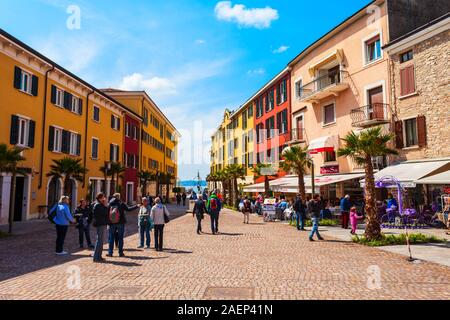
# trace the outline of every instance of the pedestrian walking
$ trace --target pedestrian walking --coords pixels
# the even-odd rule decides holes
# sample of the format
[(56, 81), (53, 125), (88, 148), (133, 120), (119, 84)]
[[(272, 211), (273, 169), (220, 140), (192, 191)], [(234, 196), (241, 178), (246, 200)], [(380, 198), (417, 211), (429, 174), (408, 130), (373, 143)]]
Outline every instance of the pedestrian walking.
[(350, 197), (351, 196), (347, 195), (345, 197), (341, 199), (340, 203), (341, 215), (342, 222), (341, 227), (344, 229), (348, 229), (349, 219), (349, 214), (351, 207)]
[(363, 217), (362, 215), (358, 215), (356, 207), (352, 207), (350, 210), (350, 216), (351, 230), (351, 234), (354, 235), (356, 234), (356, 231), (358, 223), (358, 219), (362, 219)]
[(117, 245), (120, 257), (124, 257), (125, 255), (123, 250), (124, 240), (125, 225), (127, 222), (125, 212), (129, 212), (138, 209), (138, 206), (132, 206), (130, 207), (120, 200), (121, 195), (117, 192), (113, 197), (109, 203), (109, 248), (107, 256), (112, 258), (115, 242), (116, 236), (118, 241)]
[(99, 193), (96, 197), (96, 202), (93, 208), (92, 217), (93, 225), (96, 230), (96, 240), (93, 258), (93, 262), (103, 262), (106, 260), (102, 256), (103, 248), (104, 236), (106, 228), (108, 224), (108, 215), (107, 198), (103, 193)]
[(309, 203), (309, 211), (311, 215), (312, 225), (312, 229), (309, 238), (310, 241), (314, 241), (313, 237), (315, 233), (316, 234), (319, 240), (323, 240), (319, 232), (319, 225), (321, 206), (320, 200), (318, 195), (315, 195), (311, 201)]
[(62, 196), (57, 204), (50, 210), (50, 214), (54, 214), (53, 222), (54, 222), (56, 229), (56, 255), (61, 256), (66, 255), (69, 253), (64, 250), (64, 244), (66, 236), (68, 231), (69, 225), (75, 223), (75, 221), (70, 211), (69, 206), (69, 197), (65, 196)]
[(219, 231), (218, 224), (219, 226), (219, 217), (222, 204), (218, 197), (213, 192), (207, 204), (207, 209), (211, 219), (211, 226), (212, 234), (217, 234)]
[(300, 195), (297, 195), (293, 207), (294, 210), (296, 215), (296, 224), (297, 230), (301, 231), (305, 231), (304, 225), (305, 227), (306, 213), (306, 206), (303, 202)]
[(183, 192), (182, 195), (182, 200), (183, 206), (186, 206), (186, 202), (187, 196), (186, 192)]
[(80, 203), (75, 212), (74, 216), (76, 220), (79, 233), (79, 240), (80, 248), (84, 248), (84, 238), (86, 238), (86, 242), (88, 246), (88, 248), (93, 249), (94, 247), (92, 244), (90, 234), (90, 225), (92, 221), (92, 211), (89, 207), (83, 198)]
[(138, 226), (140, 237), (140, 243), (138, 248), (144, 248), (144, 241), (146, 246), (146, 249), (150, 249), (151, 241), (150, 233), (154, 226), (153, 220), (151, 219), (150, 215), (152, 207), (150, 205), (148, 199), (144, 197), (142, 199), (142, 203), (139, 209), (138, 218)]
[(252, 211), (252, 205), (248, 197), (245, 197), (243, 201), (243, 207), (242, 212), (244, 216), (244, 224), (249, 224), (250, 214)]
[(178, 193), (177, 192), (176, 197), (177, 206), (181, 206), (182, 197), (180, 193)]
[(169, 222), (169, 218), (170, 214), (165, 205), (162, 203), (159, 197), (155, 199), (155, 204), (151, 210), (150, 217), (154, 223), (155, 251), (163, 252), (163, 236), (165, 224)]
[(205, 203), (202, 195), (200, 195), (198, 200), (195, 202), (193, 210), (193, 217), (196, 217), (197, 219), (197, 234), (201, 234), (202, 232), (202, 221), (204, 218), (204, 214), (208, 212), (207, 211)]

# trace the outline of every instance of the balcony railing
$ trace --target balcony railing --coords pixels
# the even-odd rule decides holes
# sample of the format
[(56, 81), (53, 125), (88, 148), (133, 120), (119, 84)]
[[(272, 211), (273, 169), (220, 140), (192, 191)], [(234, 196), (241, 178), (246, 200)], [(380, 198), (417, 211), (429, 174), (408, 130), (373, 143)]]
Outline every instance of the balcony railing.
[(369, 105), (361, 107), (351, 110), (351, 113), (350, 113), (352, 121), (352, 125), (356, 127), (368, 127), (381, 124), (389, 123), (389, 120), (387, 116), (388, 112), (389, 105), (382, 103), (374, 103)]
[(350, 86), (347, 81), (348, 76), (348, 72), (343, 70), (339, 70), (341, 71), (331, 72), (326, 75), (320, 77), (305, 85), (300, 88), (299, 93), (299, 99), (306, 102), (310, 101), (319, 100), (324, 98), (332, 94), (337, 94), (337, 93), (346, 89)]
[(299, 128), (295, 128), (290, 131), (290, 140), (288, 144), (296, 144), (303, 143), (307, 141), (306, 130), (304, 129)]

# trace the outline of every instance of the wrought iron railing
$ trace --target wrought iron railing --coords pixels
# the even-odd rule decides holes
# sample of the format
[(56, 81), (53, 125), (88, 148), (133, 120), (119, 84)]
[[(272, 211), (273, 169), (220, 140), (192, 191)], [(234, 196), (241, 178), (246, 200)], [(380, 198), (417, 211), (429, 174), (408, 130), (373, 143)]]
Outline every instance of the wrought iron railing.
[(320, 77), (306, 84), (299, 89), (299, 98), (302, 99), (306, 98), (318, 92), (325, 90), (326, 88), (340, 84), (345, 83), (348, 76), (348, 72), (344, 70), (339, 70), (341, 71), (331, 72), (326, 75)]
[(295, 128), (291, 130), (291, 141), (296, 142), (305, 142), (306, 140), (306, 130), (302, 128)]
[(352, 125), (360, 125), (369, 122), (374, 123), (387, 121), (387, 113), (389, 106), (388, 104), (380, 103), (372, 103), (372, 104), (365, 106), (353, 109), (350, 114), (352, 121)]

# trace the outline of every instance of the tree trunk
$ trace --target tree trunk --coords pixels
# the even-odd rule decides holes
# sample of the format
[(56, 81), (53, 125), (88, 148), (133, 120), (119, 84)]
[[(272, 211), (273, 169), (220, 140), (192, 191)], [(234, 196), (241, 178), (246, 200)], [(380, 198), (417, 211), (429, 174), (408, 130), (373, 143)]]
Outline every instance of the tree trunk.
[(9, 225), (8, 230), (9, 234), (12, 234), (13, 230), (14, 214), (15, 208), (15, 204), (16, 184), (16, 168), (14, 165), (12, 172), (11, 188), (10, 197), (9, 217)]
[[(234, 178), (233, 182), (234, 184), (234, 204), (237, 204), (237, 202), (239, 194), (237, 179), (238, 178)], [(239, 207), (238, 205), (237, 208)]]
[(156, 197), (159, 197), (160, 195), (160, 189), (159, 191), (160, 187), (160, 182), (159, 178), (160, 180), (159, 175), (156, 179)]
[(268, 176), (264, 176), (264, 185), (265, 193), (265, 197), (269, 197), (270, 196), (269, 192), (270, 194), (270, 190), (269, 177)]
[(303, 172), (299, 172), (298, 175), (298, 180), (299, 192), (302, 202), (305, 203), (306, 201), (306, 191)]
[(112, 196), (115, 192), (115, 173), (112, 173), (111, 178), (111, 183), (110, 188), (111, 194)]
[(366, 223), (365, 237), (369, 240), (377, 240), (381, 238), (381, 230), (375, 205), (375, 185), (373, 167), (371, 157), (366, 157), (365, 176), (365, 203)]

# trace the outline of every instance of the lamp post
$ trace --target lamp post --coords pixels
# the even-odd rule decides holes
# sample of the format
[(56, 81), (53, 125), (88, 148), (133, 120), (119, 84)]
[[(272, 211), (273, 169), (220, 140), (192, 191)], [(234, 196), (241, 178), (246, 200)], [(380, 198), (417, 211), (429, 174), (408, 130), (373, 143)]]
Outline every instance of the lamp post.
[(311, 182), (312, 194), (312, 198), (314, 197), (315, 193), (315, 171), (314, 173), (315, 168), (314, 161), (313, 157), (311, 153), (308, 153), (308, 157), (311, 162)]

